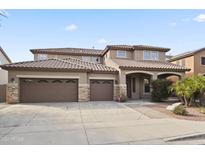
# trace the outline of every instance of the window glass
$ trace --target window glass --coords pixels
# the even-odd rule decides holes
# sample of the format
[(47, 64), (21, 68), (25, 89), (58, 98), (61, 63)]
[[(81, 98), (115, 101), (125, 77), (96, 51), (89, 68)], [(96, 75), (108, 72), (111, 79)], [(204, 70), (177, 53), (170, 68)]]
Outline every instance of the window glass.
[(126, 58), (126, 51), (117, 51), (117, 57), (120, 58)]
[(47, 55), (45, 54), (39, 54), (38, 56), (38, 60), (46, 60), (47, 59)]
[(150, 80), (148, 79), (144, 79), (144, 93), (150, 93)]
[(205, 65), (205, 57), (201, 57), (201, 65)]
[(144, 60), (158, 60), (158, 52), (156, 51), (144, 51)]

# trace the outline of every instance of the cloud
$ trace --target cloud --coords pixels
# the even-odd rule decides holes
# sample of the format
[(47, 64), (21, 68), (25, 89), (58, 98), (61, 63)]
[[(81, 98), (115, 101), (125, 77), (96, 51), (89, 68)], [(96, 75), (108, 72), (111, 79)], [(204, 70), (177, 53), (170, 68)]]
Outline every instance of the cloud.
[(205, 14), (201, 14), (197, 16), (192, 20), (194, 20), (198, 22), (205, 22)]
[(171, 26), (174, 27), (178, 26), (177, 25), (177, 23), (173, 22), (168, 24)]
[(74, 31), (78, 29), (78, 26), (74, 24), (71, 24), (65, 27), (66, 32), (67, 31)]
[(106, 44), (108, 42), (103, 38), (99, 39), (97, 42), (100, 44)]

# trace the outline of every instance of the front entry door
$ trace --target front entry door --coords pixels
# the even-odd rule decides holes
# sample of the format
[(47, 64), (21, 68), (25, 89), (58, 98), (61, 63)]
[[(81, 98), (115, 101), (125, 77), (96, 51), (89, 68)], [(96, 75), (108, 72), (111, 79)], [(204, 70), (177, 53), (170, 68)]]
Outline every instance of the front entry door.
[(128, 77), (126, 80), (127, 88), (127, 97), (130, 98), (132, 97), (131, 90), (131, 78)]

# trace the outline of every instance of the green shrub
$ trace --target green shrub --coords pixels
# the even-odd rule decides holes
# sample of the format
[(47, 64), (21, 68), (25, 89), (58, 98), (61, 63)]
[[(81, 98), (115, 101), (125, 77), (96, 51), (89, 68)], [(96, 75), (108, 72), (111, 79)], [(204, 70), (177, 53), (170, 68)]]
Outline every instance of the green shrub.
[(204, 107), (200, 107), (202, 108), (199, 108), (199, 112), (203, 114), (205, 114), (205, 108)]
[(170, 95), (171, 94), (169, 88), (172, 84), (173, 83), (169, 80), (163, 79), (158, 79), (153, 81), (152, 82), (151, 84), (152, 88), (151, 97), (152, 101), (156, 102), (160, 102), (165, 99), (167, 99)]
[(181, 105), (180, 105), (176, 107), (175, 107), (173, 111), (173, 113), (177, 114), (178, 115), (187, 115), (188, 113), (185, 106)]

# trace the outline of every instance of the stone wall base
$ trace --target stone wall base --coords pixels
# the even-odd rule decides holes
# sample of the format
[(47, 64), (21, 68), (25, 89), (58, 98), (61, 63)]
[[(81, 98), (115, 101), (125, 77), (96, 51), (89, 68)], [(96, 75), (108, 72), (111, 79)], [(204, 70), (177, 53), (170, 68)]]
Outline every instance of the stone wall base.
[(90, 100), (90, 88), (89, 84), (79, 84), (78, 91), (78, 101), (81, 102), (86, 102)]
[(19, 91), (18, 84), (16, 83), (9, 83), (7, 84), (6, 93), (6, 102), (10, 104), (20, 103), (19, 102)]
[(121, 95), (125, 95), (123, 96), (127, 97), (127, 88), (126, 84), (120, 84), (122, 85), (118, 84), (120, 85), (114, 85), (114, 100), (118, 100), (116, 99)]

